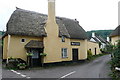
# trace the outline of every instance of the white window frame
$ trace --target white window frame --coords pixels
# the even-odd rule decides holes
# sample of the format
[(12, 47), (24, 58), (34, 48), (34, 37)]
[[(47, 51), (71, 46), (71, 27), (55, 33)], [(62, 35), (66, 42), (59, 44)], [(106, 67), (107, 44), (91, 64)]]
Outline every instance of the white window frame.
[[(19, 41), (22, 43), (25, 43), (26, 41), (27, 40), (23, 38)], [(24, 39), (24, 42), (21, 41)]]
[[(68, 49), (67, 48), (63, 48), (61, 49), (62, 57), (63, 58), (68, 58)], [(65, 50), (66, 50), (66, 51), (65, 52)]]

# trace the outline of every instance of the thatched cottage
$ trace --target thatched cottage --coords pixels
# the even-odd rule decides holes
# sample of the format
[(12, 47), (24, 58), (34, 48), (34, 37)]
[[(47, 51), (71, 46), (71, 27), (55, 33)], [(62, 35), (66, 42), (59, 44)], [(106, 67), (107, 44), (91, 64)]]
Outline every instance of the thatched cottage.
[[(9, 57), (20, 58), (26, 61), (27, 60), (27, 56), (26, 53), (32, 53), (33, 55), (32, 57), (33, 65), (39, 65), (42, 63), (51, 63), (67, 61), (76, 61), (83, 60), (87, 59), (87, 36), (85, 30), (80, 26), (78, 21), (66, 18), (58, 17), (55, 16), (55, 0), (48, 0), (48, 15), (43, 14), (35, 12), (17, 8), (13, 13), (10, 18), (7, 24), (7, 29), (4, 39), (3, 58), (4, 59), (8, 59)], [(45, 53), (48, 54), (44, 57), (43, 61), (40, 54), (43, 54), (41, 53)]]
[(110, 34), (111, 40), (111, 42), (113, 45), (117, 43), (118, 40), (120, 40), (120, 25)]
[(103, 37), (98, 35), (94, 32), (92, 32), (92, 38), (91, 36), (90, 41), (95, 42), (99, 44), (100, 49), (104, 49), (106, 46), (107, 45), (109, 44), (109, 41), (105, 40)]

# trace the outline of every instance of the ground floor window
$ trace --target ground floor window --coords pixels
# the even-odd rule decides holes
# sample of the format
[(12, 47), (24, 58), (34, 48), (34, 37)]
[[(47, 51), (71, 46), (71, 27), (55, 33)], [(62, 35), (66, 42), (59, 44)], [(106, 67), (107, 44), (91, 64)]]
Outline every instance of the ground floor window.
[(62, 58), (67, 58), (68, 57), (67, 52), (67, 48), (62, 48), (61, 51), (62, 49), (61, 53), (62, 51)]

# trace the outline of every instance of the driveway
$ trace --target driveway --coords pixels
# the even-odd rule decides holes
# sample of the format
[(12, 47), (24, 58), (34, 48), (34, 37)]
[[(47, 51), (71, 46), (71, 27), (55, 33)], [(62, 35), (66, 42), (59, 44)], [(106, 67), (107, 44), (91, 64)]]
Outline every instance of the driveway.
[[(51, 68), (43, 69), (33, 69), (25, 70), (9, 71), (12, 72), (10, 77), (10, 73), (8, 76), (7, 74), (3, 72), (3, 77), (6, 78), (11, 78), (11, 76), (15, 78), (21, 77), (28, 78), (59, 78), (57, 79), (66, 78), (111, 78), (108, 75), (110, 71), (109, 67), (111, 66), (108, 64), (107, 64), (110, 59), (110, 55), (107, 55), (100, 57), (88, 63), (78, 65), (70, 66), (63, 66)], [(16, 75), (17, 73), (17, 76), (13, 76), (13, 74)], [(22, 76), (23, 75), (25, 76)]]

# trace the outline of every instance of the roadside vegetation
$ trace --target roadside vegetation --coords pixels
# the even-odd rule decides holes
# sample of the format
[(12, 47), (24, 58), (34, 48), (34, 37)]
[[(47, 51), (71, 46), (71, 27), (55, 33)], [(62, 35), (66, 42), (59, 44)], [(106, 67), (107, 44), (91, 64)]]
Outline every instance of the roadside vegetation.
[(108, 55), (105, 53), (101, 53), (96, 55), (92, 55), (92, 52), (89, 50), (87, 50), (87, 56), (88, 54), (87, 59), (87, 61), (91, 61), (101, 56)]
[(120, 68), (120, 40), (116, 42), (118, 43), (115, 45), (113, 45), (111, 44), (106, 47), (106, 52), (107, 50), (110, 54), (111, 52), (111, 61), (109, 62), (111, 65), (111, 69), (112, 73), (109, 75), (113, 78), (115, 79), (113, 80), (120, 80), (120, 70), (116, 70), (116, 68)]

